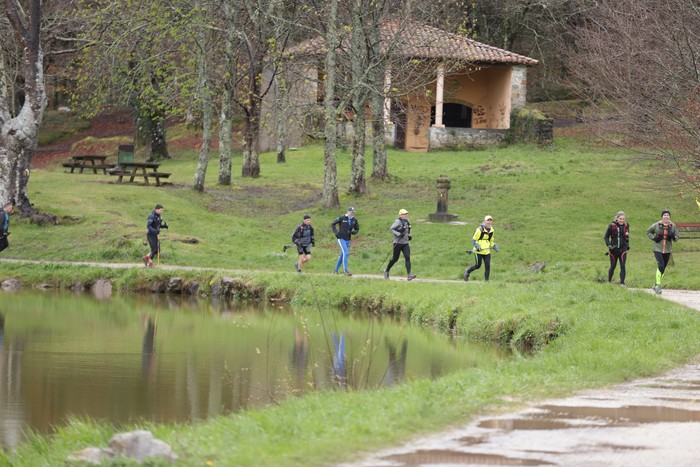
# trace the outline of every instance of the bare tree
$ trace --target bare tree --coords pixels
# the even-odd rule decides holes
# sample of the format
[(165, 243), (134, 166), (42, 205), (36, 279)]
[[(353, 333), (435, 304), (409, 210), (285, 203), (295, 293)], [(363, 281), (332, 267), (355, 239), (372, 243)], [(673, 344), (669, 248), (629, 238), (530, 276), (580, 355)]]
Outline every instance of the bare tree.
[(700, 190), (700, 27), (700, 4), (683, 0), (670, 0), (663, 2), (648, 0), (603, 0), (571, 31), (578, 38), (576, 46), (567, 48), (567, 62), (576, 92), (590, 104), (590, 116), (608, 115), (613, 108), (613, 116), (604, 123), (606, 132), (615, 129), (627, 137), (622, 144), (661, 162), (661, 166), (670, 172), (669, 182)]
[(43, 72), (43, 51), (41, 41), (41, 16), (42, 12), (40, 0), (29, 0), (27, 10), (22, 8), (17, 0), (4, 0), (5, 12), (14, 35), (14, 39), (22, 52), (24, 87), (24, 103), (17, 114), (13, 115), (10, 111), (13, 105), (7, 91), (9, 82), (4, 63), (4, 58), (0, 59), (0, 116), (0, 198), (2, 202), (13, 201), (22, 212), (23, 217), (36, 213), (30, 202), (27, 191), (30, 174), (30, 163), (37, 145), (38, 133), (47, 104), (47, 100)]
[(338, 7), (338, 0), (329, 0), (327, 10), (327, 29), (325, 37), (326, 49), (324, 91), (324, 114), (325, 118), (324, 127), (325, 142), (324, 147), (324, 162), (323, 207), (328, 208), (336, 208), (340, 205), (339, 201), (337, 175), (336, 146), (336, 120), (339, 114), (336, 99), (336, 76), (337, 70), (336, 66), (338, 37), (337, 25)]
[(233, 95), (236, 84), (236, 77), (232, 70), (237, 68), (236, 26), (233, 15), (237, 8), (237, 0), (223, 0), (222, 5), (222, 14), (225, 31), (223, 36), (225, 69), (222, 79), (223, 87), (221, 99), (221, 107), (219, 127), (219, 167), (218, 184), (223, 185), (231, 185), (232, 173), (232, 159), (233, 137), (232, 133), (233, 105)]
[(213, 121), (213, 111), (211, 91), (209, 71), (207, 60), (208, 44), (206, 27), (207, 21), (206, 15), (210, 8), (204, 7), (204, 1), (197, 0), (196, 5), (197, 41), (198, 80), (199, 84), (198, 91), (198, 95), (201, 108), (202, 120), (202, 139), (194, 181), (194, 189), (200, 192), (204, 192), (204, 187), (210, 147)]

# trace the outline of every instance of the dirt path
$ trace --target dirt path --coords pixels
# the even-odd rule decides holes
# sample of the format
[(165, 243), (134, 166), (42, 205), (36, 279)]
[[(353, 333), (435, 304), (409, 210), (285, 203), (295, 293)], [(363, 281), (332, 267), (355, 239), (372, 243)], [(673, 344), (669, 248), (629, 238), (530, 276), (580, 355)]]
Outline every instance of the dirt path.
[[(554, 465), (577, 466), (697, 466), (700, 462), (700, 358), (691, 363), (661, 376), (634, 381), (609, 388), (584, 392), (568, 398), (538, 402), (516, 413), (480, 418), (464, 427), (414, 440), (402, 446), (381, 451), (354, 463), (341, 464), (346, 467), (464, 465)], [(700, 311), (700, 291), (664, 290), (661, 297)]]

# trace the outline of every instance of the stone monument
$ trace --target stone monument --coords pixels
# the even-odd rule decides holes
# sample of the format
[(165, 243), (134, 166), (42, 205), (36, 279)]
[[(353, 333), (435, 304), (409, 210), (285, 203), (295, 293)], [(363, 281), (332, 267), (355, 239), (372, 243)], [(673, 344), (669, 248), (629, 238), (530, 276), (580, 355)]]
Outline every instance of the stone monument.
[(458, 215), (450, 214), (448, 212), (448, 194), (451, 184), (450, 179), (445, 175), (443, 174), (438, 177), (436, 184), (437, 192), (437, 212), (428, 215), (431, 221), (442, 222), (450, 222), (457, 219)]

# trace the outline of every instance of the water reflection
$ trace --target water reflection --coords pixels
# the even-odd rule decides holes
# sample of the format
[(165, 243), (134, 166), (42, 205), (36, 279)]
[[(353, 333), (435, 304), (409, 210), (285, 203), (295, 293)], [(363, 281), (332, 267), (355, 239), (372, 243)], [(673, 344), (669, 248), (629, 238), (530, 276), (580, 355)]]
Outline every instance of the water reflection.
[(501, 349), (452, 341), (441, 335), (386, 319), (348, 315), (331, 310), (239, 306), (230, 303), (153, 295), (99, 299), (87, 295), (21, 292), (0, 303), (0, 446), (14, 447), (28, 428), (48, 433), (52, 427), (65, 423), (70, 416), (86, 416), (121, 424), (140, 419), (156, 422), (190, 421), (281, 401), (286, 397), (321, 390), (371, 389), (423, 378), (434, 378), (465, 367), (488, 365), (500, 358)]

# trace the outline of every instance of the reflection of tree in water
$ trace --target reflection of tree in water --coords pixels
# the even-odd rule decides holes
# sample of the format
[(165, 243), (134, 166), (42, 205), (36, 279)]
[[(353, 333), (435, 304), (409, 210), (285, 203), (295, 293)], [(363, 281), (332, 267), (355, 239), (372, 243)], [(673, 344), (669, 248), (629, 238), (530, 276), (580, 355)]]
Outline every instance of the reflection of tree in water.
[(150, 315), (144, 318), (144, 324), (145, 330), (142, 343), (142, 376), (147, 382), (151, 382), (155, 376), (155, 347), (156, 325)]
[(406, 337), (402, 340), (400, 352), (397, 352), (397, 346), (390, 341), (388, 337), (385, 337), (385, 346), (388, 352), (388, 365), (385, 379), (387, 387), (403, 382), (405, 375), (407, 348), (408, 343)]
[(305, 330), (297, 328), (295, 330), (295, 335), (294, 344), (290, 353), (290, 362), (295, 375), (295, 389), (299, 390), (303, 389), (306, 377), (306, 370), (308, 363), (309, 346), (308, 341), (308, 335)]

